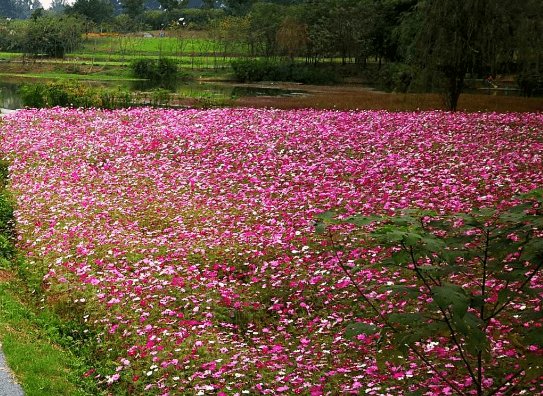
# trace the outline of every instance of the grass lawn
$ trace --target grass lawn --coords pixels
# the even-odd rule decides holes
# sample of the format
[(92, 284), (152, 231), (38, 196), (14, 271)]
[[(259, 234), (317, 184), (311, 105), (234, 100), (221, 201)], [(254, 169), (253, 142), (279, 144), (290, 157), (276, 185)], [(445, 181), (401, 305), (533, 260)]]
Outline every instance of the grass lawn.
[(82, 386), (82, 374), (86, 371), (80, 359), (53, 341), (51, 337), (58, 337), (59, 333), (52, 318), (44, 311), (36, 313), (24, 302), (20, 300), (21, 292), (13, 287), (14, 276), (6, 271), (0, 271), (0, 339), (9, 366), (15, 373), (24, 391), (27, 396), (59, 395), (91, 395), (95, 392), (86, 392)]

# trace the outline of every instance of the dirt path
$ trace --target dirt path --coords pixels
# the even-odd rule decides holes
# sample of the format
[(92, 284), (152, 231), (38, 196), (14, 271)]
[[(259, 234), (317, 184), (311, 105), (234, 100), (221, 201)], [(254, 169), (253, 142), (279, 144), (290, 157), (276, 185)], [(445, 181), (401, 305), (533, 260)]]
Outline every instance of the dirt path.
[(13, 374), (7, 365), (3, 352), (0, 349), (0, 396), (24, 396), (24, 392), (18, 383), (17, 383)]

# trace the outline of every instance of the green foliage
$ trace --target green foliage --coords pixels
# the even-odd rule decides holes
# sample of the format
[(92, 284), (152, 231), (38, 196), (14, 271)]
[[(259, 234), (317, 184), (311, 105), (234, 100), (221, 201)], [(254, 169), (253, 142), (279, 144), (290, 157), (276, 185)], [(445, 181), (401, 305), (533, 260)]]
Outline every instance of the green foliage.
[(61, 81), (42, 84), (33, 84), (23, 85), (20, 89), (20, 95), (23, 102), (24, 106), (38, 108), (53, 107), (57, 106), (66, 107), (91, 108), (91, 107), (111, 109), (129, 107), (134, 104), (131, 94), (129, 92), (118, 89), (95, 88), (75, 81)]
[[(26, 395), (37, 396), (46, 394), (57, 395), (75, 395), (82, 396), (103, 394), (96, 387), (96, 383), (90, 378), (84, 378), (90, 367), (84, 359), (91, 356), (95, 337), (83, 326), (74, 321), (61, 320), (59, 316), (44, 307), (37, 309), (32, 303), (38, 300), (36, 293), (43, 285), (43, 274), (32, 283), (19, 282), (11, 271), (29, 265), (26, 261), (17, 255), (13, 241), (16, 241), (14, 211), (15, 202), (6, 188), (8, 181), (8, 162), (3, 160), (0, 164), (0, 268), (2, 275), (0, 282), (0, 336), (4, 353), (9, 366), (16, 371), (17, 377)], [(75, 352), (86, 352), (85, 358)]]
[(162, 57), (158, 59), (153, 59), (145, 58), (134, 61), (131, 65), (132, 70), (135, 77), (148, 80), (153, 83), (164, 85), (170, 85), (176, 82), (180, 77), (178, 63), (173, 59)]
[(378, 80), (380, 88), (386, 91), (400, 92), (404, 93), (408, 91), (414, 76), (414, 69), (408, 65), (399, 63), (388, 63), (379, 70)]
[(58, 342), (67, 337), (59, 335), (59, 327), (65, 327), (69, 324), (62, 321), (47, 310), (34, 310), (29, 303), (32, 299), (27, 297), (24, 303), (19, 297), (22, 293), (24, 286), (17, 284), (15, 288), (12, 279), (10, 283), (0, 283), (0, 335), (2, 339), (2, 348), (9, 366), (14, 369), (24, 391), (27, 396), (56, 395), (75, 395), (82, 396), (103, 394), (96, 388), (96, 384), (91, 377), (86, 379), (84, 375), (90, 368), (81, 356), (75, 355), (69, 347), (60, 347), (60, 343), (66, 345), (68, 342)]
[(517, 82), (520, 88), (523, 95), (529, 97), (538, 91), (541, 92), (543, 91), (543, 73), (538, 72), (535, 70), (527, 70), (519, 73), (517, 77)]
[(14, 51), (22, 51), (23, 39), (26, 23), (25, 21), (17, 21), (0, 20), (0, 51), (5, 51), (9, 52)]
[[(476, 209), (469, 213), (442, 215), (427, 211), (408, 210), (396, 217), (379, 217), (355, 216), (340, 218), (332, 212), (323, 213), (318, 218), (316, 229), (319, 234), (328, 234), (329, 238), (348, 235), (341, 246), (334, 244), (336, 250), (347, 250), (359, 245), (368, 246), (373, 244), (386, 248), (388, 253), (374, 266), (399, 271), (406, 284), (386, 286), (393, 300), (399, 299), (407, 302), (404, 308), (383, 314), (378, 302), (366, 297), (364, 284), (356, 287), (360, 298), (373, 308), (381, 331), (381, 347), (395, 352), (380, 354), (377, 359), (388, 359), (395, 353), (404, 356), (412, 355), (422, 359), (434, 373), (454, 389), (454, 384), (438, 372), (443, 362), (423, 349), (426, 342), (446, 339), (448, 345), (456, 351), (467, 375), (471, 377), (476, 394), (481, 395), (505, 390), (510, 384), (498, 389), (485, 385), (481, 378), (493, 377), (496, 385), (510, 369), (508, 361), (491, 355), (490, 346), (493, 336), (488, 330), (495, 321), (507, 324), (507, 333), (501, 334), (509, 344), (515, 347), (522, 370), (516, 374), (521, 384), (543, 375), (542, 361), (535, 358), (528, 349), (530, 345), (543, 346), (539, 325), (542, 315), (534, 301), (542, 290), (534, 280), (540, 276), (543, 265), (543, 190), (536, 190), (519, 198), (522, 202), (506, 210)], [(375, 326), (362, 323), (355, 323), (346, 328), (346, 336), (376, 333)], [(372, 265), (360, 263), (353, 268), (340, 262), (341, 269), (352, 279), (355, 272)], [(347, 227), (349, 233), (342, 232)]]
[(112, 3), (108, 0), (76, 0), (74, 4), (66, 8), (65, 13), (69, 15), (78, 15), (87, 19), (97, 24), (104, 22), (113, 18), (114, 10)]
[(125, 13), (132, 19), (134, 19), (141, 15), (144, 11), (144, 1), (142, 0), (121, 0), (120, 2)]
[(44, 54), (51, 57), (62, 58), (65, 54), (73, 51), (78, 48), (82, 41), (83, 25), (81, 21), (74, 17), (60, 16), (62, 17), (52, 16), (44, 16), (28, 22), (24, 35), (23, 42), (24, 49), (27, 54), (36, 55)]
[(333, 70), (307, 65), (303, 65), (288, 63), (276, 62), (265, 60), (240, 59), (230, 63), (234, 72), (235, 79), (240, 82), (271, 81), (291, 81), (309, 84), (330, 84), (338, 81), (338, 77)]
[[(204, 9), (190, 8), (188, 9), (175, 9), (166, 13), (169, 23), (178, 23), (183, 29), (194, 30), (203, 30), (209, 28), (210, 24), (214, 21), (224, 17), (224, 13), (223, 9)], [(182, 22), (179, 21), (179, 18), (183, 18)]]
[(5, 161), (0, 161), (0, 266), (2, 266), (6, 260), (12, 259), (15, 253), (14, 238), (15, 221), (14, 214), (14, 201), (10, 193), (5, 188), (8, 181), (8, 163)]

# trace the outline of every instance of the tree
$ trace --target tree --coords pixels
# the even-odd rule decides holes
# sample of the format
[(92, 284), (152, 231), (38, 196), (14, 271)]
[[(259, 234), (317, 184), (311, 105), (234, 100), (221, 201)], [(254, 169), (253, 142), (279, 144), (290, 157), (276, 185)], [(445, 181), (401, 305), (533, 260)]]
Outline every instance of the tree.
[(79, 19), (71, 16), (44, 16), (28, 22), (24, 35), (23, 44), (25, 53), (34, 55), (43, 54), (53, 57), (61, 58), (66, 53), (75, 50), (82, 41), (83, 24)]
[(0, 15), (8, 18), (17, 19), (26, 19), (32, 14), (33, 4), (32, 0), (4, 0), (0, 2)]
[(413, 43), (410, 61), (427, 72), (437, 84), (444, 93), (447, 108), (453, 111), (457, 109), (459, 97), (464, 88), (465, 77), (470, 67), (481, 52), (481, 38), (485, 23), (485, 5), (486, 1), (472, 0), (459, 1), (455, 0), (424, 0), (419, 2), (416, 12), (413, 16), (418, 27)]
[(66, 1), (67, 0), (53, 0), (49, 9), (52, 12), (56, 14), (60, 14), (63, 13), (68, 5)]
[(307, 26), (301, 21), (293, 15), (287, 15), (283, 20), (277, 32), (276, 38), (279, 49), (289, 57), (291, 62), (294, 62), (294, 57), (301, 54), (305, 51), (308, 41), (308, 35)]
[(216, 7), (216, 0), (203, 0), (202, 3), (202, 8), (207, 9), (212, 9)]
[(91, 21), (97, 24), (100, 24), (113, 18), (114, 8), (109, 0), (78, 0), (71, 6), (67, 7), (66, 13), (70, 15), (74, 15), (76, 14), (86, 18)]
[(543, 3), (536, 0), (528, 0), (523, 3), (524, 9), (524, 17), (521, 22), (517, 26), (518, 28), (515, 33), (515, 41), (517, 50), (515, 54), (518, 61), (518, 82), (524, 96), (531, 96), (536, 88), (543, 89)]
[(250, 20), (250, 27), (248, 41), (255, 54), (263, 55), (267, 57), (275, 55), (277, 51), (277, 33), (281, 24), (285, 11), (285, 7), (271, 3), (255, 3), (251, 9), (249, 14)]
[(131, 18), (135, 18), (141, 15), (144, 11), (144, 1), (142, 0), (121, 0), (121, 2), (123, 9), (127, 15)]
[(250, 11), (251, 7), (257, 0), (224, 0), (223, 3), (225, 7), (225, 11), (228, 15), (241, 16), (245, 15)]
[(11, 20), (7, 19), (0, 21), (0, 50), (3, 51), (10, 52), (21, 51), (23, 32), (26, 26), (26, 21), (18, 20)]
[(373, 0), (311, 0), (306, 10), (306, 19), (308, 25), (309, 37), (308, 48), (315, 61), (323, 57), (331, 57), (340, 56), (345, 64), (349, 58), (354, 58), (361, 62), (370, 54), (370, 44), (372, 37), (375, 15), (375, 6)]

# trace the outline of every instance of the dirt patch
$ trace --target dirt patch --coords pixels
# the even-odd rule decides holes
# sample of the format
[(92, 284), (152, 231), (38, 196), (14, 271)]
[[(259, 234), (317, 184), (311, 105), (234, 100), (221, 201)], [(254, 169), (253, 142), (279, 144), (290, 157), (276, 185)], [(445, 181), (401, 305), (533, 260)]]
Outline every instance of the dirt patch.
[(0, 283), (6, 283), (11, 281), (15, 279), (15, 275), (10, 272), (5, 270), (0, 270)]
[[(445, 110), (443, 97), (438, 94), (388, 93), (372, 90), (362, 86), (318, 86), (291, 84), (273, 84), (274, 88), (303, 90), (308, 94), (294, 97), (274, 97), (270, 96), (244, 97), (233, 100), (235, 105), (245, 107), (269, 107), (286, 109), (307, 108), (349, 110), (377, 110), (400, 111), (435, 110)], [(532, 112), (543, 111), (543, 98), (529, 98), (510, 96), (475, 94), (461, 94), (458, 109), (470, 112), (484, 111), (501, 112)]]

